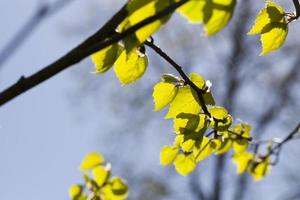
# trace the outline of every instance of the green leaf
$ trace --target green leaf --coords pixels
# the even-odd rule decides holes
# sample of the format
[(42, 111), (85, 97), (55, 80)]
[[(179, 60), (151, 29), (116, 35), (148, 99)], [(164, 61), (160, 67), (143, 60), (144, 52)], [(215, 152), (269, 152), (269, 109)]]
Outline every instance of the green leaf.
[(97, 166), (98, 165), (103, 163), (104, 162), (104, 158), (101, 154), (94, 152), (89, 154), (88, 154), (83, 160), (81, 164), (80, 169), (81, 170), (85, 171), (86, 170), (90, 170)]
[(184, 87), (179, 87), (178, 92), (176, 96), (170, 105), (169, 111), (165, 117), (165, 118), (169, 119), (171, 118), (175, 118), (178, 114), (182, 113), (186, 113), (197, 114), (199, 113), (201, 109), (198, 103), (192, 94), (191, 89), (189, 86), (182, 86)]
[(260, 162), (253, 162), (248, 171), (252, 176), (256, 182), (257, 181), (258, 181), (265, 177), (269, 171), (270, 171), (272, 167), (269, 162), (269, 157)]
[(139, 79), (143, 75), (147, 68), (148, 63), (148, 59), (146, 55), (145, 54), (141, 54), (137, 49), (134, 49), (127, 54), (126, 55), (126, 51), (123, 51), (117, 60), (114, 67), (114, 70), (118, 78), (123, 85), (126, 85), (134, 82)]
[(160, 161), (161, 165), (168, 165), (172, 163), (178, 154), (179, 153), (179, 149), (176, 147), (168, 146), (164, 146), (161, 151), (160, 156)]
[(110, 174), (110, 165), (106, 166), (108, 167), (100, 166), (98, 166), (94, 168), (93, 167), (92, 173), (95, 181), (100, 188), (106, 181), (108, 181)]
[(195, 170), (196, 166), (196, 163), (194, 158), (192, 154), (188, 155), (180, 154), (182, 155), (178, 155), (175, 160), (174, 163), (176, 171), (182, 175), (185, 176), (194, 170)]
[(236, 0), (193, 0), (195, 1), (190, 1), (185, 4), (178, 9), (179, 12), (187, 18), (190, 22), (197, 23), (204, 23), (204, 28), (208, 36), (214, 35), (225, 27), (229, 22), (232, 17), (236, 4)]
[(249, 165), (250, 161), (252, 161), (254, 156), (252, 153), (244, 152), (240, 153), (238, 153), (234, 154), (232, 158), (237, 167), (237, 173), (239, 174), (244, 173), (247, 169)]
[(252, 28), (248, 34), (261, 34), (262, 51), (260, 55), (265, 55), (280, 48), (284, 43), (288, 33), (288, 24), (285, 18), (285, 13), (283, 9), (274, 2), (269, 1), (271, 2), (267, 2), (266, 6), (258, 15), (254, 24)]
[(116, 43), (98, 52), (91, 55), (91, 58), (96, 68), (96, 74), (104, 73), (105, 72), (111, 68), (121, 53), (123, 49), (124, 48), (120, 45)]
[(177, 87), (173, 84), (161, 82), (157, 84), (156, 84), (154, 88), (153, 95), (154, 102), (155, 106), (155, 111), (158, 111), (162, 109), (172, 102), (176, 95), (178, 91), (178, 87)]

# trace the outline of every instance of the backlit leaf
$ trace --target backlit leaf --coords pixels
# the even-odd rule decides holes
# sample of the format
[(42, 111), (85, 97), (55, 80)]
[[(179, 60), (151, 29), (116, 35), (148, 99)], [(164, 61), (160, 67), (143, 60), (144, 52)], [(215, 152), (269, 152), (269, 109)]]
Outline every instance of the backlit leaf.
[(155, 111), (158, 111), (162, 109), (172, 102), (176, 95), (178, 91), (178, 86), (177, 88), (174, 84), (161, 82), (154, 86), (153, 96), (155, 107)]
[(197, 114), (199, 113), (201, 109), (198, 103), (192, 94), (191, 89), (189, 86), (182, 86), (184, 87), (179, 87), (178, 92), (176, 96), (170, 105), (169, 111), (165, 117), (165, 118), (169, 119), (170, 118), (175, 118), (178, 114), (182, 113), (186, 113)]
[(209, 110), (209, 112), (212, 116), (214, 118), (218, 120), (225, 120), (228, 116), (228, 112), (225, 108), (221, 107), (211, 107), (213, 108), (209, 108), (208, 112)]
[(180, 154), (182, 155), (178, 155), (175, 160), (174, 163), (176, 171), (182, 175), (185, 176), (191, 172), (196, 168), (196, 163), (194, 158), (192, 154), (188, 155)]
[(284, 43), (288, 33), (288, 24), (285, 18), (285, 13), (283, 9), (274, 2), (270, 1), (266, 3), (266, 8), (263, 9), (258, 15), (254, 24), (252, 28), (248, 34), (261, 34), (262, 51), (260, 55), (264, 55), (280, 48)]
[(178, 11), (187, 18), (190, 22), (199, 23), (203, 23), (207, 35), (209, 36), (213, 35), (223, 29), (229, 22), (232, 17), (236, 4), (236, 0), (194, 0), (188, 2), (179, 8)]
[(93, 168), (92, 172), (94, 179), (98, 186), (101, 186), (108, 180), (110, 173), (109, 169), (105, 168), (107, 167), (102, 166), (98, 166), (94, 168)]
[(232, 158), (237, 167), (237, 173), (239, 174), (244, 173), (247, 169), (250, 162), (253, 158), (254, 157), (252, 153), (244, 152), (240, 153), (234, 154)]
[(121, 53), (123, 49), (124, 48), (120, 45), (116, 43), (106, 48), (91, 55), (91, 58), (96, 68), (96, 69), (95, 73), (98, 74), (103, 73), (110, 69), (113, 65)]
[(269, 158), (264, 159), (262, 162), (257, 163), (253, 163), (250, 167), (249, 170), (248, 170), (250, 174), (251, 174), (255, 181), (258, 181), (265, 177), (270, 170), (271, 170), (271, 166), (269, 162)]
[(81, 196), (82, 192), (82, 187), (80, 185), (74, 184), (76, 185), (72, 185), (69, 190), (69, 196), (72, 200), (76, 200), (77, 199)]
[(122, 200), (127, 198), (128, 194), (128, 187), (125, 181), (117, 177), (113, 177), (110, 181), (110, 183), (104, 186), (103, 191), (107, 199), (118, 200)]
[(86, 156), (83, 160), (80, 167), (81, 170), (90, 170), (98, 165), (103, 163), (104, 162), (104, 158), (101, 154), (94, 152), (95, 153), (91, 153)]
[(179, 149), (175, 147), (170, 146), (166, 146), (162, 148), (160, 155), (160, 161), (161, 165), (168, 165), (172, 163), (178, 154), (179, 153)]
[(114, 70), (118, 78), (123, 85), (126, 85), (134, 82), (139, 79), (143, 75), (147, 68), (148, 64), (148, 59), (146, 55), (145, 54), (141, 54), (138, 50), (134, 49), (127, 54), (126, 51), (123, 51), (117, 60), (114, 67)]

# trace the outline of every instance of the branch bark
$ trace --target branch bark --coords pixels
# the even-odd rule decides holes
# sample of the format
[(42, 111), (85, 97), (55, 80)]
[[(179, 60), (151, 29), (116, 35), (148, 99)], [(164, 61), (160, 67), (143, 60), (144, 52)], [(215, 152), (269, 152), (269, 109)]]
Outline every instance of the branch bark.
[(28, 77), (22, 77), (19, 81), (0, 93), (0, 106), (1, 106), (23, 93), (54, 76), (60, 72), (79, 62), (88, 56), (114, 43), (118, 42), (141, 28), (169, 14), (170, 14), (183, 4), (190, 0), (181, 0), (171, 5), (165, 9), (152, 16), (147, 18), (123, 32), (119, 34), (115, 34), (115, 30), (120, 23), (126, 18), (127, 14), (126, 3), (99, 31), (98, 31), (86, 40), (81, 44), (59, 59), (36, 73)]

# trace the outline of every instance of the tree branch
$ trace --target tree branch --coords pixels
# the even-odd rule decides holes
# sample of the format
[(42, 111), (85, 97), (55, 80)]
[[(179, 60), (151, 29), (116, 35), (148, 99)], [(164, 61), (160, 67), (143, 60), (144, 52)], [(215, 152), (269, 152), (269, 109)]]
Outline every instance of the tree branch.
[(200, 104), (204, 113), (209, 116), (211, 116), (205, 103), (204, 96), (203, 98), (204, 92), (204, 91), (194, 84), (190, 79), (185, 73), (182, 69), (182, 67), (176, 63), (173, 59), (168, 56), (162, 49), (157, 46), (152, 42), (146, 41), (145, 44), (146, 45), (152, 49), (160, 56), (173, 66), (175, 70), (179, 73), (185, 82), (187, 84), (196, 92), (200, 102)]
[(298, 18), (300, 15), (300, 7), (299, 0), (293, 0), (293, 2), (296, 12), (296, 17)]
[[(26, 91), (27, 91), (71, 66), (79, 62), (88, 56), (98, 51), (103, 49), (108, 46), (119, 41), (145, 26), (169, 14), (170, 14), (183, 4), (190, 0), (182, 0), (171, 5), (165, 9), (152, 16), (147, 18), (119, 34), (114, 34), (115, 30), (120, 23), (126, 18), (127, 14), (126, 4), (122, 8), (119, 12), (118, 12), (97, 32), (81, 44), (59, 59), (53, 63), (47, 66), (41, 70), (27, 78), (25, 76), (17, 82), (2, 92), (0, 94), (0, 106), (8, 102)], [(111, 37), (107, 39), (110, 35)], [(92, 44), (97, 43), (94, 45)]]

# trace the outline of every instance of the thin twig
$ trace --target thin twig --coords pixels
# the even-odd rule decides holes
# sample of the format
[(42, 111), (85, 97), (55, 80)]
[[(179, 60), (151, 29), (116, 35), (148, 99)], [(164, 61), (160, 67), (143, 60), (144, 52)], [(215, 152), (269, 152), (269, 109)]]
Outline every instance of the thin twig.
[(160, 56), (165, 59), (168, 63), (172, 65), (174, 68), (181, 76), (185, 82), (187, 84), (196, 92), (201, 106), (204, 113), (210, 117), (211, 116), (205, 103), (204, 97), (203, 96), (205, 91), (204, 91), (194, 84), (190, 79), (185, 73), (180, 65), (179, 65), (171, 58), (159, 47), (154, 44), (152, 40), (152, 42), (146, 41), (145, 44), (146, 45), (152, 49)]

